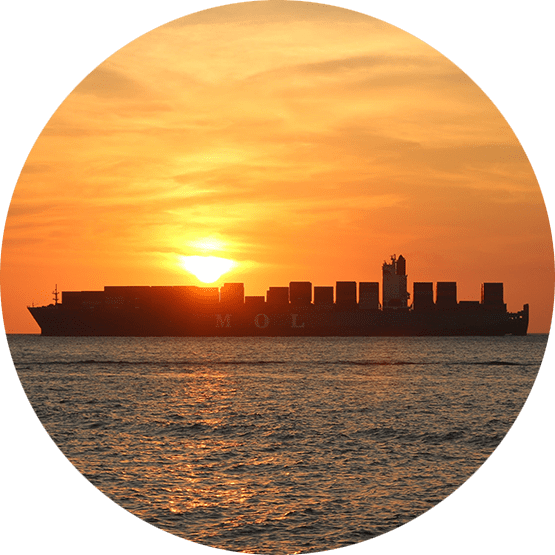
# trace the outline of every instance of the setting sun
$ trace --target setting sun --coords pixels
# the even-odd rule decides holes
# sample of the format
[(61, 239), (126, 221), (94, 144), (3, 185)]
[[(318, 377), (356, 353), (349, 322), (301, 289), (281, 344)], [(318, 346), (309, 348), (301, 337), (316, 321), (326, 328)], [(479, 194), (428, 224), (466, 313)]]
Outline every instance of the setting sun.
[(212, 283), (216, 281), (224, 274), (231, 270), (236, 264), (233, 260), (211, 256), (181, 256), (181, 263), (182, 267), (201, 281), (205, 283)]
[(377, 282), (383, 257), (399, 251), (410, 261), (409, 290), (414, 282), (457, 281), (460, 300), (476, 300), (482, 282), (504, 282), (509, 311), (531, 306), (530, 332), (547, 332), (551, 322), (553, 294), (553, 253), (549, 223), (540, 189), (524, 150), (499, 111), (471, 79), (433, 47), (398, 28), (363, 14), (311, 2), (243, 2), (193, 14), (151, 31), (121, 48), (87, 75), (56, 110), (30, 152), (15, 189), (7, 217), (2, 252), (2, 308), (6, 329), (14, 333), (38, 333), (36, 324), (25, 305), (50, 303), (55, 283), (64, 291), (100, 290), (106, 285), (181, 286), (209, 284), (222, 279), (244, 283), (247, 296), (264, 296), (269, 289), (302, 280), (326, 287), (340, 281)]

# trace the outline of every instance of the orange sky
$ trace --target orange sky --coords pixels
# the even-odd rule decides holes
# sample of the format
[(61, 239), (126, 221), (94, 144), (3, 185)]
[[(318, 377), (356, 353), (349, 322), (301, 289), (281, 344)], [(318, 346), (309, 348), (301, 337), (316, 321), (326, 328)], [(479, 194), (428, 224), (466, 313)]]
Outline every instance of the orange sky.
[[(91, 73), (60, 106), (33, 148), (17, 185), (7, 219), (2, 252), (2, 308), (8, 333), (39, 332), (25, 305), (49, 303), (55, 283), (62, 290), (102, 289), (104, 285), (167, 285), (200, 283), (178, 263), (183, 255), (211, 254), (236, 260), (238, 266), (216, 283), (244, 281), (247, 294), (264, 294), (268, 286), (287, 285), (290, 280), (309, 280), (315, 285), (333, 285), (336, 280), (381, 281), (381, 262), (394, 253), (406, 256), (410, 291), (413, 281), (458, 281), (459, 300), (478, 299), (482, 281), (504, 281), (507, 307), (515, 311), (531, 303), (531, 332), (548, 332), (553, 300), (553, 251), (546, 209), (530, 164), (508, 124), (478, 87), (450, 62), (420, 40), (368, 16), (317, 4), (261, 2), (208, 10), (161, 27), (126, 46)], [(209, 251), (201, 247), (204, 239), (213, 239), (219, 247)]]

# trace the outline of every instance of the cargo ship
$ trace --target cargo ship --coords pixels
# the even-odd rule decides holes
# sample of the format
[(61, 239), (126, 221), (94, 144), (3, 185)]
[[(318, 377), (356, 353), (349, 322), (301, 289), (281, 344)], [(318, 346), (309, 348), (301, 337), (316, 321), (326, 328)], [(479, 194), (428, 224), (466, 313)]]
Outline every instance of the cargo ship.
[(503, 283), (482, 283), (480, 301), (457, 301), (457, 282), (437, 282), (435, 288), (433, 282), (413, 282), (412, 298), (407, 289), (406, 259), (395, 255), (383, 263), (381, 301), (379, 282), (337, 281), (335, 286), (314, 286), (308, 281), (293, 281), (286, 287), (269, 287), (265, 296), (245, 296), (244, 283), (226, 283), (221, 287), (175, 286), (106, 286), (103, 291), (61, 291), (61, 303), (56, 285), (53, 303), (47, 306), (27, 307), (45, 336), (362, 336), (414, 336), (527, 335), (530, 305), (525, 304), (520, 312), (508, 313), (504, 298)]

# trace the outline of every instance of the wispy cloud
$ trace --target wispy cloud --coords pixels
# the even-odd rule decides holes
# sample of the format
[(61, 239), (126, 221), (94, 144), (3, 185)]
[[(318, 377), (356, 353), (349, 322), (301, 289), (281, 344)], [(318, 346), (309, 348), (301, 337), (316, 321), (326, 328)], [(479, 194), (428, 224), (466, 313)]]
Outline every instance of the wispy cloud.
[(134, 276), (150, 279), (158, 266), (167, 269), (176, 255), (194, 255), (192, 244), (205, 237), (219, 236), (234, 258), (271, 273), (273, 281), (286, 281), (284, 268), (315, 273), (314, 279), (330, 279), (333, 266), (360, 272), (368, 270), (361, 260), (386, 257), (390, 248), (439, 253), (456, 245), (469, 272), (480, 269), (469, 253), (475, 248), (499, 257), (497, 245), (518, 245), (524, 268), (542, 232), (549, 245), (549, 228), (537, 182), (519, 143), (499, 112), (467, 76), (421, 41), (385, 23), (345, 10), (302, 2), (252, 2), (205, 11), (160, 28), (124, 47), (88, 76), (63, 103), (38, 139), (18, 183), (8, 218), (2, 262), (30, 261), (44, 265), (98, 265), (108, 277), (125, 263), (134, 267)]

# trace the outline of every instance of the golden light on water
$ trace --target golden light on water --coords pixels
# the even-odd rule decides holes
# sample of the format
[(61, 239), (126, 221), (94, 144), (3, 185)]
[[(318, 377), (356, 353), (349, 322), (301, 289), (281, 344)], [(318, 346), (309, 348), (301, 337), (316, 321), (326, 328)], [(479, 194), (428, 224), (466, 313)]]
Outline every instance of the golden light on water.
[(219, 279), (224, 274), (228, 272), (238, 264), (235, 261), (219, 257), (211, 256), (180, 256), (180, 265), (187, 271), (195, 276), (199, 280), (204, 283), (213, 283)]

